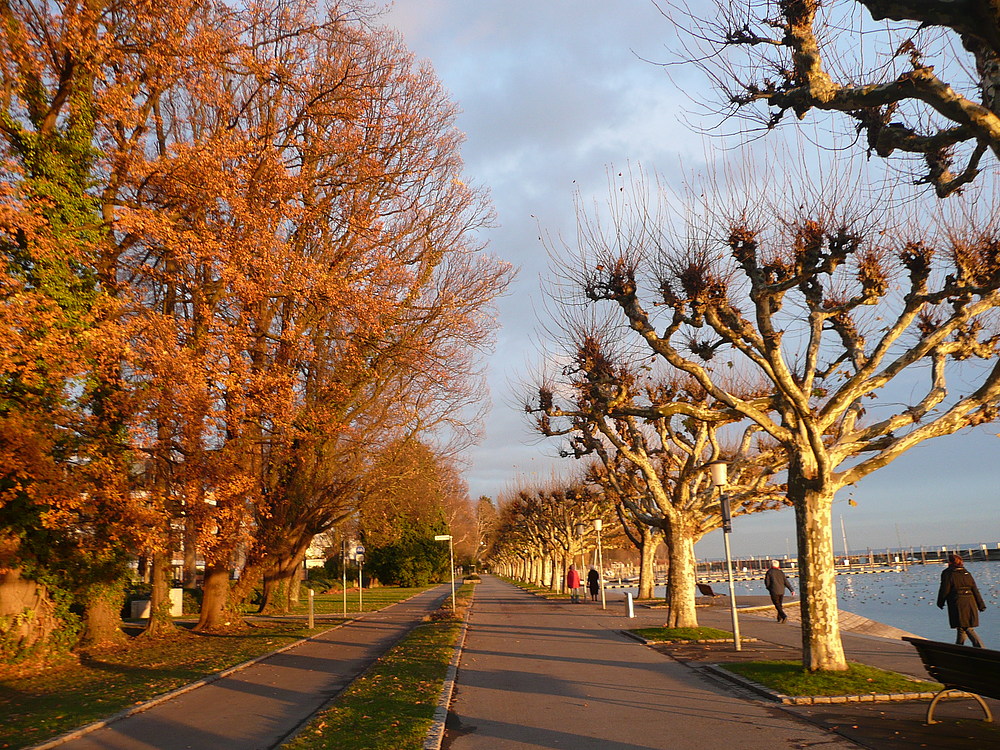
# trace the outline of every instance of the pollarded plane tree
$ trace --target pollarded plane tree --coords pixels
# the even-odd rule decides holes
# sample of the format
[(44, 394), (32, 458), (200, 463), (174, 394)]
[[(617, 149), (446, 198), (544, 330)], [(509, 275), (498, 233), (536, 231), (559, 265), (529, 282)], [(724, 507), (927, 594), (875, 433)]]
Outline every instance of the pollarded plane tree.
[[(726, 493), (735, 515), (774, 509), (786, 504), (784, 487), (772, 480), (784, 467), (785, 453), (770, 441), (760, 439), (761, 428), (752, 424), (741, 431), (737, 445), (725, 446), (724, 432), (739, 416), (719, 403), (694, 380), (681, 376), (663, 379), (639, 376), (635, 367), (612, 359), (598, 336), (585, 336), (578, 346), (573, 363), (563, 370), (571, 396), (561, 405), (550, 387), (540, 390), (538, 429), (549, 436), (567, 435), (574, 455), (598, 454), (616, 495), (639, 521), (662, 530), (669, 555), (667, 594), (670, 604), (667, 627), (697, 627), (695, 542), (722, 525), (720, 496), (712, 484), (707, 465), (716, 460), (731, 460), (731, 483)], [(751, 399), (747, 388), (739, 392)]]
[(554, 563), (555, 547), (548, 529), (548, 518), (543, 509), (540, 497), (527, 489), (521, 489), (506, 499), (501, 497), (500, 521), (498, 528), (498, 543), (496, 553), (512, 562), (515, 577), (540, 587), (548, 587), (559, 590), (556, 568)]
[[(809, 670), (846, 670), (839, 630), (830, 511), (836, 492), (881, 468), (923, 441), (996, 419), (1000, 384), (996, 306), (1000, 301), (1000, 234), (996, 225), (939, 221), (928, 227), (914, 221), (902, 226), (879, 226), (875, 211), (835, 211), (818, 200), (791, 209), (764, 204), (757, 221), (745, 213), (706, 212), (675, 236), (642, 217), (631, 228), (628, 248), (601, 240), (599, 232), (584, 233), (590, 257), (579, 273), (582, 294), (594, 302), (610, 301), (658, 358), (695, 380), (717, 405), (759, 426), (788, 455), (787, 492), (795, 510), (803, 621), (803, 660)], [(766, 398), (748, 399), (725, 384), (727, 368), (745, 369), (766, 380), (773, 392)], [(961, 375), (961, 392), (949, 392), (949, 379)], [(640, 289), (642, 273), (649, 273), (653, 291)], [(912, 395), (908, 404), (899, 404), (902, 386)]]
[(596, 487), (580, 481), (563, 481), (555, 479), (544, 485), (519, 489), (510, 500), (501, 500), (501, 510), (497, 534), (499, 548), (509, 547), (507, 536), (513, 528), (527, 531), (524, 548), (518, 553), (526, 557), (525, 578), (536, 585), (548, 587), (560, 593), (565, 590), (565, 575), (570, 565), (576, 564), (578, 557), (584, 564), (586, 549), (596, 546), (596, 532), (593, 522), (599, 518), (610, 526), (614, 519), (613, 511), (604, 495)]
[[(637, 599), (650, 599), (654, 597), (655, 581), (655, 553), (663, 537), (659, 529), (646, 523), (630, 509), (640, 503), (639, 498), (646, 488), (637, 475), (638, 470), (626, 463), (624, 459), (616, 455), (608, 459), (613, 465), (610, 469), (601, 461), (592, 462), (586, 469), (587, 480), (599, 486), (612, 503), (624, 536), (639, 554), (640, 561)], [(632, 503), (626, 503), (625, 497), (631, 498)]]
[(788, 115), (804, 120), (811, 112), (833, 112), (842, 115), (853, 132), (864, 136), (868, 153), (887, 158), (897, 152), (925, 161), (919, 182), (931, 184), (941, 198), (954, 193), (978, 177), (986, 154), (1000, 155), (1000, 14), (993, 0), (964, 0), (960, 2), (913, 0), (840, 0), (826, 4), (813, 0), (756, 1), (740, 5), (719, 1), (711, 14), (664, 4), (663, 11), (690, 35), (685, 57), (704, 69), (722, 94), (721, 108), (757, 127), (775, 128)]
[(494, 534), (490, 539), (487, 551), (489, 563), (493, 570), (501, 575), (526, 581), (527, 564), (522, 553), (527, 543), (525, 531), (511, 520), (516, 511), (510, 497), (506, 499), (501, 495), (498, 499), (495, 519), (493, 524)]

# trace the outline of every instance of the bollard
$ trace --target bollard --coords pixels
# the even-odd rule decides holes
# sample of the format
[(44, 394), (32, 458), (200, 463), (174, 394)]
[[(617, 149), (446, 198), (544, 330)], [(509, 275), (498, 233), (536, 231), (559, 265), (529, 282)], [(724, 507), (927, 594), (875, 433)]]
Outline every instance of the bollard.
[(627, 616), (630, 618), (634, 618), (633, 596), (631, 592), (626, 592)]
[(312, 630), (315, 626), (314, 613), (314, 590), (311, 588), (308, 589), (308, 628)]

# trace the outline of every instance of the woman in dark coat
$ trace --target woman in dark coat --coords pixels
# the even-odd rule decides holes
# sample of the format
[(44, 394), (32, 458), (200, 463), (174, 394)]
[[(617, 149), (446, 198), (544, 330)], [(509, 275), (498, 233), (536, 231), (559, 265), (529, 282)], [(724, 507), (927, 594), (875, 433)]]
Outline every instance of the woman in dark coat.
[(957, 630), (957, 645), (963, 645), (967, 635), (974, 647), (983, 648), (982, 643), (974, 629), (979, 623), (978, 613), (985, 610), (985, 603), (979, 592), (972, 575), (964, 567), (962, 559), (958, 554), (948, 554), (949, 566), (941, 573), (941, 581), (936, 605), (942, 609), (946, 603), (948, 607), (949, 625)]
[(588, 587), (592, 600), (596, 602), (597, 600), (597, 596), (600, 590), (599, 574), (595, 567), (592, 566), (588, 573)]

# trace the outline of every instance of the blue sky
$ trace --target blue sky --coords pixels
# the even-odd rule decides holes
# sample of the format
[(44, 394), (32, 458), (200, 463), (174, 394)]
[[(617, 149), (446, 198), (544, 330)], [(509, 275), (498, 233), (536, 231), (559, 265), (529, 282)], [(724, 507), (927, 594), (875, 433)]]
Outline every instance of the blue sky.
[[(381, 21), (399, 30), (416, 56), (429, 61), (461, 110), (458, 123), (467, 138), (463, 151), (468, 179), (489, 189), (498, 214), (498, 226), (486, 232), (490, 250), (521, 269), (509, 295), (499, 303), (501, 329), (488, 374), (493, 403), (483, 442), (469, 451), (466, 477), (473, 497), (483, 494), (494, 497), (518, 478), (545, 480), (554, 471), (570, 471), (569, 459), (556, 459), (556, 444), (535, 437), (518, 404), (546, 355), (539, 319), (547, 315), (541, 280), (549, 275), (549, 258), (540, 236), (575, 237), (574, 194), (579, 193), (585, 202), (605, 200), (608, 171), (640, 166), (669, 178), (734, 158), (726, 142), (696, 134), (686, 123), (700, 95), (701, 80), (694, 70), (673, 67), (670, 76), (652, 62), (668, 60), (677, 44), (671, 26), (650, 0), (397, 0)], [(841, 551), (840, 515), (852, 549), (904, 546), (1000, 543), (1000, 426), (990, 426), (925, 443), (853, 488), (857, 506), (848, 506), (848, 493), (840, 494), (834, 510), (835, 548)], [(734, 554), (782, 554), (795, 548), (793, 515), (788, 511), (738, 519), (731, 540)], [(714, 532), (697, 545), (698, 557), (722, 556), (721, 532)]]

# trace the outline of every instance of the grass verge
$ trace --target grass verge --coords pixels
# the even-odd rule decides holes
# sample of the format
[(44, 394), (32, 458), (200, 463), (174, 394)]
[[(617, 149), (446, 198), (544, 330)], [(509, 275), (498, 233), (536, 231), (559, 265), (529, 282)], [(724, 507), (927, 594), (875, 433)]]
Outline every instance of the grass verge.
[(921, 692), (935, 692), (941, 689), (940, 684), (916, 680), (900, 674), (853, 662), (845, 672), (808, 672), (799, 661), (760, 661), (758, 662), (728, 663), (718, 664), (722, 668), (765, 686), (781, 694), (789, 696), (806, 696), (817, 695), (826, 696), (882, 694)]
[(452, 616), (450, 596), (426, 623), (417, 627), (381, 658), (363, 675), (356, 680), (327, 708), (317, 714), (298, 736), (282, 746), (283, 750), (393, 750), (422, 747), (432, 723), (437, 704), (466, 611), (475, 587), (466, 582), (456, 592), (456, 615)]
[(641, 628), (630, 630), (629, 632), (653, 642), (662, 641), (688, 641), (711, 640), (733, 640), (733, 633), (726, 631), (709, 627), (687, 628), (671, 628), (662, 627), (658, 628)]
[[(21, 748), (36, 744), (80, 726), (99, 720), (164, 693), (273, 651), (331, 627), (338, 621), (329, 619), (310, 631), (301, 618), (296, 620), (252, 619), (246, 632), (221, 635), (201, 635), (181, 627), (175, 637), (152, 639), (133, 637), (125, 648), (81, 657), (79, 662), (66, 663), (25, 676), (0, 678), (0, 748)], [(363, 604), (365, 609), (377, 609), (409, 597), (423, 589), (385, 588), (364, 591)], [(321, 603), (325, 597), (316, 596), (316, 614), (334, 612), (342, 600), (327, 605)], [(355, 614), (358, 610), (356, 591), (353, 598)]]

